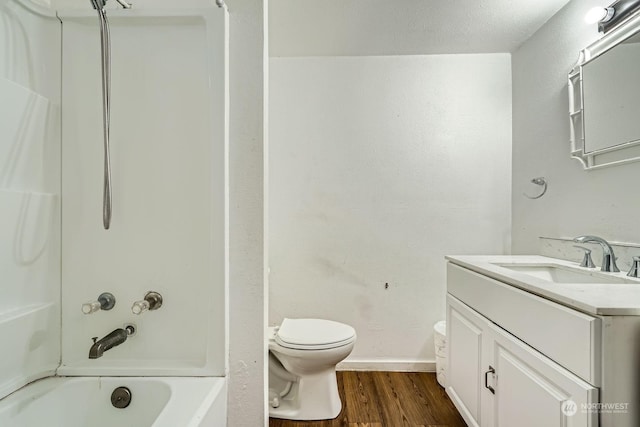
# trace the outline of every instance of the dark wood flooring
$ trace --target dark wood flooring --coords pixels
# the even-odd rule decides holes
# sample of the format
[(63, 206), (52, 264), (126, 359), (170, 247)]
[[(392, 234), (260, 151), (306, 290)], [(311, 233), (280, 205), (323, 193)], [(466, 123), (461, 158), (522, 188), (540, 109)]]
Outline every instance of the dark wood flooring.
[(465, 423), (443, 389), (439, 386), (433, 373), (364, 372), (345, 371), (337, 373), (338, 385), (343, 404), (342, 412), (335, 420), (325, 421), (289, 421), (270, 418), (269, 427), (466, 427)]

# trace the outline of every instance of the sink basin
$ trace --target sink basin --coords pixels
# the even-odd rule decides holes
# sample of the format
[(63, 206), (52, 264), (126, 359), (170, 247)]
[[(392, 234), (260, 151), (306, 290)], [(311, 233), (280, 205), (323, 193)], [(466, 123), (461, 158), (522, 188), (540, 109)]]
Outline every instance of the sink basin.
[(556, 283), (587, 283), (636, 284), (640, 282), (634, 280), (595, 271), (586, 271), (558, 265), (520, 264), (494, 264), (515, 272), (523, 273), (540, 279)]

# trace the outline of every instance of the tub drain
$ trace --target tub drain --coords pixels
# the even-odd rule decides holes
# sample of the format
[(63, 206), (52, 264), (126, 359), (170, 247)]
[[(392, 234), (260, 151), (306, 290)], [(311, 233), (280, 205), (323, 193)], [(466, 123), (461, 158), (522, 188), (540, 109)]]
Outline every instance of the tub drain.
[(114, 407), (122, 409), (126, 408), (130, 405), (132, 396), (130, 390), (126, 387), (117, 387), (112, 393), (111, 398), (111, 402)]

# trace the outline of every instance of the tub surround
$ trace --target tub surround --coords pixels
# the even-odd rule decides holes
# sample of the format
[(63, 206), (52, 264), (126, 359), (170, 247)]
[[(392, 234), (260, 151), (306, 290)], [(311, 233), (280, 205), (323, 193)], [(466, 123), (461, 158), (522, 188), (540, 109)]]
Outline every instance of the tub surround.
[(61, 25), (54, 12), (39, 8), (31, 9), (13, 1), (3, 2), (0, 8), (0, 31), (3, 35), (0, 42), (0, 176), (0, 340), (2, 344), (0, 368), (0, 398), (36, 379), (54, 374), (60, 359), (60, 212), (61, 206), (60, 173), (60, 90), (61, 72), (60, 51)]
[[(536, 255), (528, 256), (519, 255), (509, 256), (447, 256), (446, 259), (453, 263), (514, 286), (547, 299), (592, 315), (615, 316), (640, 316), (640, 278), (636, 284), (588, 283), (554, 283), (519, 272), (510, 270), (495, 264), (547, 264), (577, 268), (585, 272), (601, 272), (597, 269), (579, 268), (579, 263)], [(632, 280), (626, 276), (626, 272), (602, 274)]]
[[(202, 1), (201, 8), (152, 10), (139, 7), (129, 15), (114, 12), (111, 20), (112, 58), (111, 139), (114, 194), (113, 222), (110, 231), (102, 231), (102, 155), (99, 34), (97, 16), (88, 1), (76, 10), (57, 11), (18, 1), (4, 2), (0, 8), (0, 27), (6, 32), (8, 54), (0, 57), (0, 88), (3, 94), (0, 145), (0, 241), (0, 270), (3, 274), (0, 289), (0, 338), (5, 344), (0, 365), (0, 398), (12, 394), (0, 403), (0, 425), (32, 426), (42, 421), (42, 413), (50, 413), (52, 425), (110, 425), (120, 416), (109, 412), (108, 400), (53, 416), (54, 409), (69, 408), (64, 402), (96, 397), (93, 391), (105, 385), (130, 383), (132, 388), (152, 383), (168, 390), (165, 401), (150, 402), (152, 409), (139, 411), (140, 418), (121, 422), (128, 425), (151, 425), (161, 412), (156, 424), (169, 426), (226, 425), (227, 326), (228, 250), (228, 134), (227, 9)], [(129, 324), (135, 325), (135, 333), (94, 360), (88, 357), (93, 337), (102, 337)], [(82, 306), (104, 292), (113, 293), (117, 303), (108, 310), (83, 313)], [(132, 303), (142, 300), (151, 289), (164, 296), (161, 310), (132, 311)], [(90, 376), (73, 379), (56, 377), (32, 381), (51, 375)], [(140, 377), (144, 379), (95, 378), (103, 375)], [(166, 381), (152, 377), (178, 376), (189, 377)]]
[[(161, 14), (134, 6), (135, 10), (118, 10), (110, 14), (112, 57), (111, 155), (113, 188), (113, 217), (109, 231), (102, 229), (102, 135), (99, 36), (98, 21), (92, 8), (59, 13), (63, 28), (62, 53), (63, 98), (62, 241), (62, 357), (60, 375), (174, 375), (225, 376), (227, 248), (226, 233), (227, 178), (226, 157), (226, 11), (214, 6), (197, 10), (168, 10)], [(135, 324), (136, 334), (94, 361), (87, 358), (92, 336), (102, 337), (125, 324)], [(112, 310), (85, 315), (80, 307), (103, 292), (111, 292), (118, 301)], [(133, 314), (132, 304), (141, 299), (152, 289), (164, 297), (161, 309)], [(186, 331), (199, 339), (182, 340), (178, 346), (172, 337), (179, 337)], [(144, 74), (144, 79), (131, 78), (132, 69)]]

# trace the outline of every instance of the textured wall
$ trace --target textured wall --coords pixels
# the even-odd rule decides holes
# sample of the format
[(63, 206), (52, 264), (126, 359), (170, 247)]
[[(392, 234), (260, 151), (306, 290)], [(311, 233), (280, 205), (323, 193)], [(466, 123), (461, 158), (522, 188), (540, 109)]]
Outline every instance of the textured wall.
[(389, 1), (381, 0), (358, 1), (354, 0), (272, 0), (270, 11), (271, 29), (270, 52), (271, 56), (324, 56), (403, 55), (470, 53), (498, 53), (511, 51), (529, 37), (569, 0), (538, 0), (534, 1), (484, 0), (480, 1), (452, 0), (441, 2), (418, 0)]
[(270, 323), (276, 324), (284, 317), (321, 317), (345, 322), (355, 327), (359, 338), (350, 360), (360, 366), (426, 369), (434, 359), (432, 324), (444, 317), (445, 275), (445, 253), (504, 253), (509, 251), (510, 207), (511, 90), (510, 59), (508, 54), (431, 56), (271, 58), (270, 147)]
[(266, 61), (266, 28), (265, 15), (268, 5), (268, 1), (252, 0), (228, 1), (230, 17), (230, 202), (230, 266), (229, 303), (230, 340), (229, 369), (229, 411), (228, 426), (233, 427), (267, 425), (265, 388), (267, 371), (266, 364), (267, 351), (264, 334), (267, 299), (266, 290), (265, 204), (267, 200), (265, 192), (265, 161), (267, 150), (266, 113), (265, 109), (266, 95), (266, 80), (268, 65)]
[[(580, 163), (569, 158), (569, 134), (567, 74), (577, 60), (579, 51), (598, 38), (596, 25), (584, 23), (584, 16), (591, 7), (606, 5), (610, 2), (591, 0), (574, 0), (558, 13), (539, 31), (512, 55), (513, 97), (513, 253), (538, 253), (537, 237), (541, 236), (570, 238), (582, 234), (596, 234), (613, 241), (626, 242), (640, 242), (640, 227), (636, 224), (640, 209), (640, 199), (633, 196), (640, 173), (640, 162), (592, 171), (584, 171)], [(521, 193), (537, 191), (529, 182), (531, 177), (545, 176), (549, 183), (549, 190), (543, 198), (536, 200), (526, 199)]]

